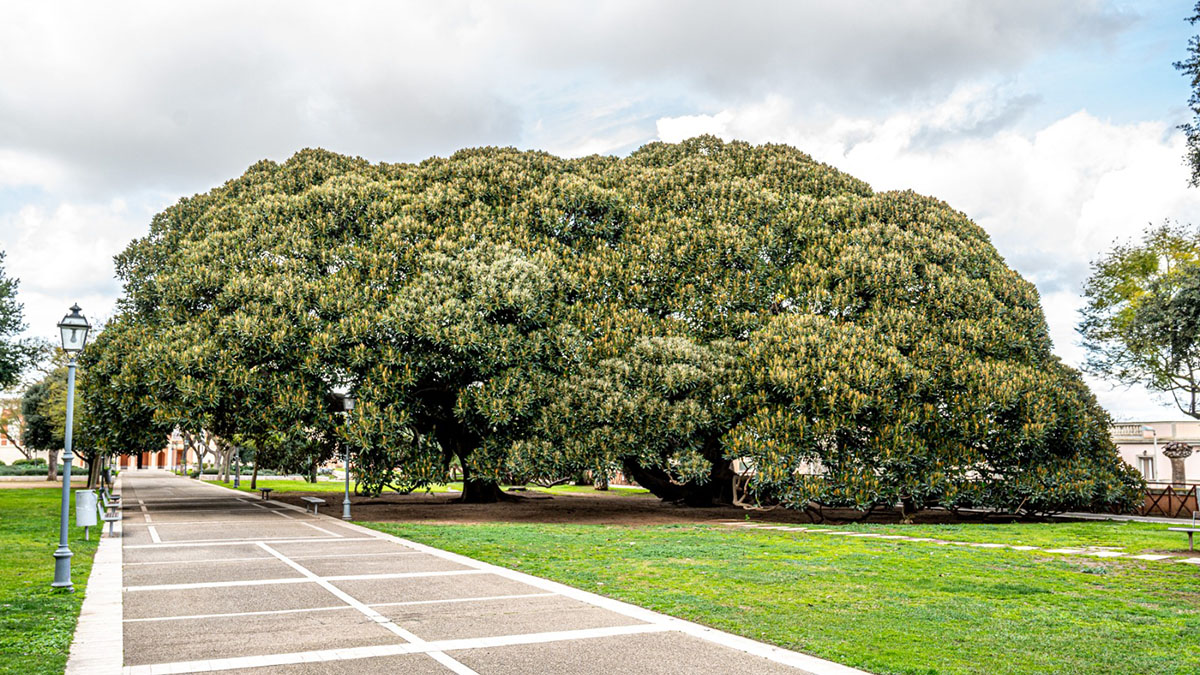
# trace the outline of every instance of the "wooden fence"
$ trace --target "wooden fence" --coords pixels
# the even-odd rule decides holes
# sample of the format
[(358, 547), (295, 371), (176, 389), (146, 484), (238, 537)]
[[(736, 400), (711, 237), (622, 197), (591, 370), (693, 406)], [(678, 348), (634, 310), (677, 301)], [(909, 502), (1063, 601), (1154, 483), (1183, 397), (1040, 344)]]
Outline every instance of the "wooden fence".
[(1173, 518), (1191, 518), (1194, 511), (1200, 511), (1200, 494), (1200, 484), (1189, 483), (1185, 485), (1176, 485), (1165, 483), (1149, 483), (1144, 498), (1143, 504), (1138, 511), (1138, 515), (1149, 516), (1159, 516)]

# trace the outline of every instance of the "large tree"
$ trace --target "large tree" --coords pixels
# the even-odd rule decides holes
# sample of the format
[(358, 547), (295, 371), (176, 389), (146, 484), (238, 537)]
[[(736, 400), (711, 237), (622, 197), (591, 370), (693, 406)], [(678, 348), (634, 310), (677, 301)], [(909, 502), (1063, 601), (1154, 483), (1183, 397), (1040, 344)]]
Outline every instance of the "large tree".
[[(1136, 498), (1137, 478), (1122, 466), (1106, 433), (1106, 418), (1076, 373), (1053, 358), (1035, 288), (1006, 266), (981, 229), (940, 201), (903, 192), (882, 193), (787, 146), (753, 146), (704, 137), (677, 144), (651, 144), (624, 158), (561, 159), (542, 153), (483, 147), (412, 165), (377, 165), (320, 151), (304, 151), (282, 164), (260, 162), (238, 179), (170, 207), (118, 260), (126, 291), (121, 317), (143, 335), (121, 349), (147, 355), (147, 408), (166, 423), (251, 439), (264, 459), (305, 465), (349, 444), (369, 491), (445, 480), (454, 464), (466, 472), (467, 500), (497, 499), (500, 479), (625, 471), (665, 498), (695, 503), (732, 500), (736, 486), (764, 503), (991, 507), (1045, 511), (1066, 508), (1126, 508)], [(337, 386), (352, 386), (360, 404), (344, 421), (330, 392)]]

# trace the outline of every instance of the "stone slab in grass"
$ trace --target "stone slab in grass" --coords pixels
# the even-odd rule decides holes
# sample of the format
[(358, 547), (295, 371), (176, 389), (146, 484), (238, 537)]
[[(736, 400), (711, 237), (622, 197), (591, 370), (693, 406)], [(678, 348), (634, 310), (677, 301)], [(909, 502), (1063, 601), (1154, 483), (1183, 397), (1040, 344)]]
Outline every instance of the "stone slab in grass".
[[(416, 550), (385, 540), (355, 540), (347, 541), (295, 542), (270, 544), (272, 548), (289, 557), (297, 557), (323, 555), (369, 553), (380, 553)], [(359, 531), (356, 536), (364, 536)]]
[(380, 607), (374, 608), (398, 625), (427, 641), (451, 639), (475, 638), (644, 624), (644, 622), (585, 603), (560, 596), (494, 600), (484, 600), (461, 603)]
[(143, 548), (131, 549), (127, 545), (123, 552), (124, 563), (160, 562), (164, 563), (173, 562), (204, 561), (237, 558), (272, 558), (269, 553), (251, 543), (246, 544), (180, 547)]
[(124, 623), (124, 640), (126, 665), (135, 665), (333, 649), (374, 645), (404, 643), (402, 639), (355, 609), (290, 613), (283, 621), (279, 615), (238, 616), (174, 621), (128, 622)]
[(316, 558), (296, 560), (302, 566), (320, 576), (337, 576), (367, 574), (413, 573), (472, 569), (472, 568), (431, 555), (397, 550), (395, 555), (382, 556), (378, 555), (359, 557)]
[(227, 670), (221, 671), (224, 675), (368, 675), (376, 673), (393, 673), (407, 675), (441, 675), (453, 672), (441, 665), (425, 654), (408, 655), (295, 664), (244, 669)]
[(165, 569), (158, 565), (125, 566), (123, 572), (123, 586), (147, 586), (152, 585), (294, 578), (304, 576), (288, 565), (276, 558), (249, 561), (241, 560), (192, 564), (182, 564)]
[(366, 604), (453, 599), (539, 593), (546, 592), (539, 588), (492, 574), (466, 574), (447, 576), (334, 581), (333, 585)]
[[(123, 596), (124, 619), (187, 616), (298, 609), (341, 606), (345, 603), (316, 583), (287, 584), (125, 592)], [(166, 621), (167, 625), (180, 623), (175, 621)]]
[(448, 654), (478, 672), (488, 675), (524, 675), (532, 672), (607, 675), (617, 672), (645, 675), (675, 675), (681, 673), (753, 673), (757, 675), (796, 675), (804, 672), (765, 659), (710, 643), (680, 633), (668, 632), (583, 639), (578, 640), (455, 651)]

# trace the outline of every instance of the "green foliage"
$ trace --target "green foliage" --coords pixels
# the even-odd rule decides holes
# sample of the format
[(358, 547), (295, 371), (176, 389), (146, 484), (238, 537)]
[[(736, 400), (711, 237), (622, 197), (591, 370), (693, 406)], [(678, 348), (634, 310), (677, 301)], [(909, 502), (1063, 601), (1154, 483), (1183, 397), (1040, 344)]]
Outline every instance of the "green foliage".
[(1142, 242), (1117, 245), (1093, 264), (1093, 271), (1085, 286), (1086, 304), (1079, 327), (1085, 348), (1089, 350), (1088, 370), (1126, 385), (1141, 384), (1154, 391), (1171, 395), (1178, 408), (1190, 416), (1200, 418), (1197, 400), (1200, 387), (1200, 231), (1193, 227), (1167, 223), (1146, 231)]
[(16, 384), (24, 370), (33, 364), (42, 350), (42, 344), (32, 339), (18, 340), (14, 337), (25, 328), (23, 321), (23, 304), (16, 300), (19, 281), (7, 276), (3, 266), (5, 255), (5, 251), (0, 251), (0, 390), (6, 389)]
[[(1188, 42), (1188, 55), (1185, 60), (1174, 63), (1174, 67), (1186, 77), (1192, 90), (1188, 103), (1193, 115), (1193, 120), (1178, 127), (1184, 132), (1187, 143), (1185, 159), (1191, 170), (1190, 184), (1194, 187), (1200, 186), (1200, 34), (1190, 38)], [(1192, 26), (1200, 21), (1200, 2), (1196, 2), (1191, 16), (1186, 19)]]
[[(128, 331), (128, 339), (116, 339), (103, 387), (115, 388), (105, 425), (155, 423), (255, 444), (261, 465), (299, 472), (349, 446), (365, 490), (410, 489), (448, 481), (452, 465), (462, 468), (467, 499), (498, 499), (497, 484), (512, 477), (553, 479), (589, 470), (600, 476), (622, 470), (661, 496), (696, 503), (734, 498), (735, 459), (754, 466), (746, 489), (758, 500), (802, 508), (808, 504), (983, 506), (1032, 510), (1129, 508), (1140, 484), (1114, 454), (1104, 415), (1076, 373), (1054, 359), (1035, 289), (1005, 265), (979, 227), (937, 200), (905, 192), (874, 193), (869, 186), (786, 146), (753, 146), (703, 137), (677, 144), (651, 143), (627, 157), (565, 160), (542, 153), (482, 147), (412, 165), (377, 164), (305, 149), (283, 164), (262, 161), (220, 188), (183, 200), (155, 217), (150, 233), (117, 258), (126, 293), (112, 330)], [(344, 417), (330, 391), (351, 386), (359, 404)]]

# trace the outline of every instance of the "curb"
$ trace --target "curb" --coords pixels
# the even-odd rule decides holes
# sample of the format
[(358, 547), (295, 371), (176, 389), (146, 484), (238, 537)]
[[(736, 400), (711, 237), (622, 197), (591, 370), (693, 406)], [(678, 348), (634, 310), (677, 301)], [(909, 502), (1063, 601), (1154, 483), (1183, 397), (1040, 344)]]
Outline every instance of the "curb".
[[(71, 644), (65, 671), (66, 675), (80, 675), (120, 673), (123, 666), (123, 614), (122, 571), (123, 559), (122, 536), (123, 520), (113, 523), (114, 536), (103, 536), (105, 522), (99, 527), (100, 541), (94, 559), (78, 621)], [(121, 479), (119, 475), (114, 484), (114, 491), (120, 493)]]

